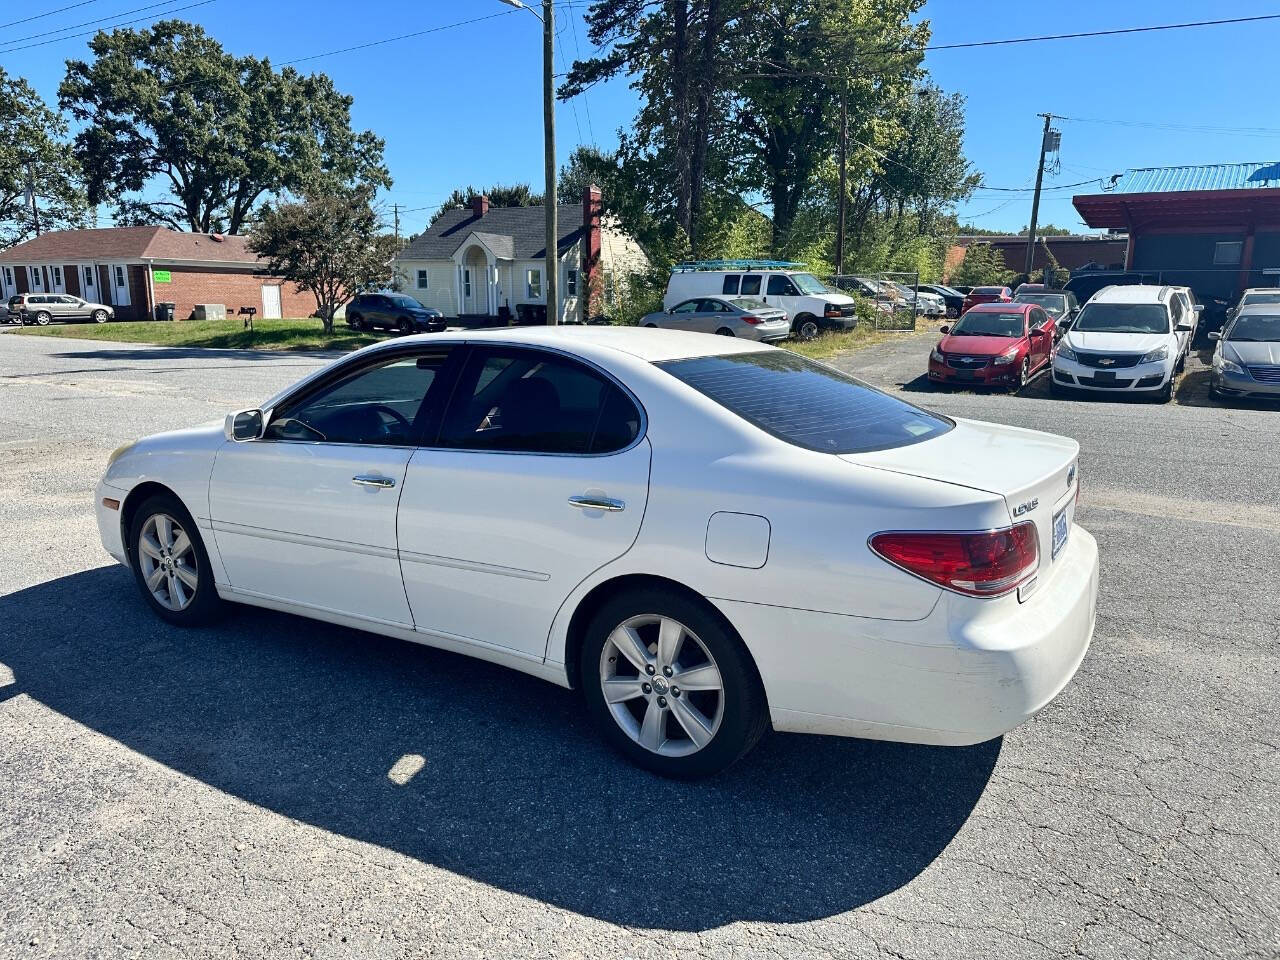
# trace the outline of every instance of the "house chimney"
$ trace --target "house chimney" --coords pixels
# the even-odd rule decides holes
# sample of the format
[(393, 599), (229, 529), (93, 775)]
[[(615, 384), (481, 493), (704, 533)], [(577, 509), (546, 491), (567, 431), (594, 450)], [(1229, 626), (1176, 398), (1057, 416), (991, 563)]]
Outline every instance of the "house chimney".
[(481, 218), (487, 214), (489, 207), (489, 199), (486, 195), (482, 195), (473, 196), (471, 200), (471, 208), (474, 214), (477, 218)]
[(596, 316), (603, 312), (603, 281), (601, 261), (601, 240), (602, 194), (598, 186), (590, 184), (585, 187), (582, 200), (583, 212), (584, 242), (582, 251), (581, 278), (586, 296), (586, 318)]

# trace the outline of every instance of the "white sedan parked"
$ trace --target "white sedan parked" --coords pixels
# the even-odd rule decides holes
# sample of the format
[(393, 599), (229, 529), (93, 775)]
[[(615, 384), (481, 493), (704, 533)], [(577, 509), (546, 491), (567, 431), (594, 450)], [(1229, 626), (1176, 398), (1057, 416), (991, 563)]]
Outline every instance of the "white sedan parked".
[(1098, 574), (1096, 541), (1074, 524), (1078, 444), (1049, 434), (940, 417), (790, 352), (747, 341), (681, 332), (619, 328), (539, 329), (394, 340), (354, 353), (222, 424), (151, 436), (114, 453), (97, 495), (98, 526), (107, 551), (131, 569), (155, 613), (178, 626), (206, 622), (225, 600), (257, 605), (475, 655), (580, 690), (610, 741), (634, 761), (668, 776), (699, 776), (722, 769), (748, 751), (771, 721), (775, 729), (937, 744), (970, 744), (998, 736), (1037, 713), (1069, 682), (1093, 634)]

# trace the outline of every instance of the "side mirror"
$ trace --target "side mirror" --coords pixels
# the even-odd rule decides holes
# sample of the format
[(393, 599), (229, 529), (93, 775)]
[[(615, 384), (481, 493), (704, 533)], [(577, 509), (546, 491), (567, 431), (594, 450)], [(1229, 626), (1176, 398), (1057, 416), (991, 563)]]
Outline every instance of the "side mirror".
[(264, 420), (262, 411), (258, 409), (251, 409), (228, 414), (224, 426), (224, 434), (229, 441), (242, 442), (260, 439), (264, 430)]
[(944, 325), (940, 327), (940, 333), (945, 335), (949, 333), (951, 328), (950, 325)]
[(1193, 328), (1191, 324), (1185, 323), (1178, 323), (1176, 326), (1176, 332), (1190, 332)]
[(1208, 339), (1217, 341), (1221, 339), (1222, 335), (1221, 331), (1216, 330), (1208, 332)]
[(1193, 307), (1195, 313), (1198, 314), (1202, 313), (1204, 310), (1204, 304), (1195, 304)]

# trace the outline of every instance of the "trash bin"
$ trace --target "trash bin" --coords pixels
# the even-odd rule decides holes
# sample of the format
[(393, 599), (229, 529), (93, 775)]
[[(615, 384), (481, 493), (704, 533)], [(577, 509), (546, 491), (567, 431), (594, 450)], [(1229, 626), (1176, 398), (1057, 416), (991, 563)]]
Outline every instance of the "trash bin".
[(157, 302), (155, 309), (155, 316), (157, 321), (173, 321), (175, 318), (176, 306), (176, 302)]

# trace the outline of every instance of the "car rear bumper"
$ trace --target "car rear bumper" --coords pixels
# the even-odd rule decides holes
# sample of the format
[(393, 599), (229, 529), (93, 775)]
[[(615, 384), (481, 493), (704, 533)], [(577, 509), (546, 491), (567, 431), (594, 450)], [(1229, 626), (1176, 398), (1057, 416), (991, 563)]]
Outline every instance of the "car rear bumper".
[(943, 592), (930, 615), (919, 621), (887, 621), (722, 600), (718, 604), (739, 630), (757, 663), (766, 691), (773, 723), (778, 730), (955, 746), (977, 743), (1002, 735), (1034, 716), (1058, 695), (1075, 675), (1090, 645), (1095, 625), (1099, 565), (1096, 541), (1086, 530), (1074, 525), (1067, 546), (1024, 603), (1012, 595), (987, 601)]

